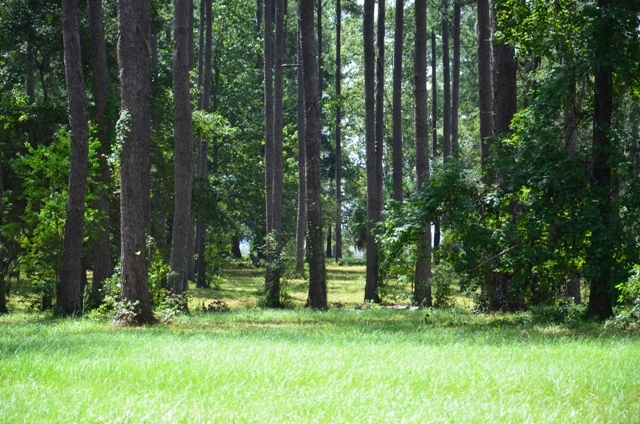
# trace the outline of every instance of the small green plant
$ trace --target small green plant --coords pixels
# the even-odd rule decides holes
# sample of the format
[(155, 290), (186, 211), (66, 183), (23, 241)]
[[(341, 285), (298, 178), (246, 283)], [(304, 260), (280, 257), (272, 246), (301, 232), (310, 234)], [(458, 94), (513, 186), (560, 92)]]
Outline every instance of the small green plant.
[(640, 332), (640, 298), (636, 298), (631, 306), (622, 308), (614, 317), (605, 323), (605, 328), (611, 328), (632, 331)]
[(187, 293), (178, 295), (167, 290), (163, 290), (163, 298), (158, 306), (154, 311), (154, 313), (163, 323), (170, 323), (173, 319), (175, 317), (188, 311), (188, 305), (189, 297)]
[(621, 303), (632, 304), (638, 299), (640, 299), (640, 265), (635, 265), (632, 271), (631, 275), (627, 281), (616, 286), (620, 293), (618, 300)]
[(444, 262), (441, 262), (433, 268), (430, 281), (433, 289), (433, 302), (434, 306), (444, 308), (453, 306), (455, 304), (455, 300), (452, 285), (453, 281), (457, 280), (457, 276), (452, 266), (449, 265)]

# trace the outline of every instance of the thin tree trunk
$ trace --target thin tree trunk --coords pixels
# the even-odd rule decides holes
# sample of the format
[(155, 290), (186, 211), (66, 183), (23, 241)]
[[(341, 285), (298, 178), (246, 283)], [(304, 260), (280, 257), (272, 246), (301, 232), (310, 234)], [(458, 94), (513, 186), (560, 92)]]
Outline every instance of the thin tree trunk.
[(327, 258), (331, 258), (333, 256), (332, 251), (332, 230), (331, 225), (328, 225), (327, 229), (326, 250), (325, 255)]
[[(199, 90), (203, 90), (204, 78), (205, 46), (206, 1), (207, 0), (200, 0), (199, 22), (198, 55), (197, 86)], [(190, 249), (189, 256), (189, 275), (188, 279), (193, 281), (196, 280), (196, 253), (199, 240), (197, 236), (197, 224), (201, 217), (195, 217), (195, 225), (192, 225), (189, 242)], [(201, 144), (201, 140), (197, 139), (196, 142), (198, 154), (194, 168), (196, 175), (199, 164), (199, 152)], [(201, 94), (198, 99), (197, 109), (202, 110), (203, 95)]]
[(313, 13), (313, 0), (300, 0), (300, 17), (302, 61), (305, 97), (304, 102), (305, 115), (306, 167), (306, 195), (307, 207), (306, 211), (308, 234), (307, 241), (309, 268), (309, 292), (307, 302), (307, 306), (313, 309), (327, 309), (327, 284), (322, 228), (320, 163), (321, 138), (320, 121), (320, 113), (318, 103), (318, 91), (316, 51), (314, 36)]
[[(300, 36), (301, 32), (300, 23), (300, 19), (298, 19), (297, 56), (298, 60), (297, 75), (297, 122), (298, 144), (298, 199), (297, 216), (296, 239), (296, 273), (301, 276), (304, 275), (304, 252), (305, 236), (306, 204), (306, 190), (305, 185), (306, 179), (305, 174), (306, 164), (305, 131), (304, 88), (304, 83), (303, 70), (301, 65), (302, 59), (302, 54)], [(298, 16), (300, 16), (300, 2), (298, 5)]]
[(377, 182), (376, 187), (377, 191), (376, 212), (376, 223), (381, 220), (383, 203), (383, 162), (384, 140), (384, 98), (385, 40), (385, 13), (386, 11), (385, 0), (378, 0), (377, 40), (376, 45), (377, 49), (376, 72), (376, 94), (375, 117), (375, 138), (376, 160), (376, 176)]
[(335, 258), (336, 262), (342, 259), (342, 182), (342, 166), (341, 123), (342, 114), (341, 103), (341, 21), (342, 17), (341, 4), (341, 0), (336, 0), (336, 94), (337, 104), (336, 104), (335, 157), (335, 179), (336, 183), (335, 198), (336, 204), (335, 227)]
[(82, 251), (84, 231), (84, 207), (86, 191), (88, 160), (88, 144), (89, 134), (81, 57), (80, 37), (78, 22), (78, 2), (74, 0), (63, 0), (62, 7), (62, 18), (66, 90), (68, 99), (69, 121), (71, 133), (71, 155), (63, 249), (60, 281), (57, 290), (57, 306), (66, 315), (74, 315), (78, 316), (82, 314), (82, 283), (81, 279), (82, 265)]
[(269, 235), (272, 231), (273, 199), (272, 201), (273, 190), (274, 150), (273, 146), (274, 128), (274, 111), (273, 78), (274, 42), (273, 38), (274, 4), (275, 0), (266, 0), (264, 4), (264, 29), (263, 40), (264, 62), (264, 106), (265, 128), (265, 176), (266, 198), (266, 234)]
[[(211, 90), (212, 62), (212, 25), (213, 21), (212, 8), (212, 0), (205, 0), (205, 47), (203, 69), (203, 87), (201, 97), (201, 109), (208, 112), (210, 108)], [(196, 286), (200, 288), (207, 287), (206, 268), (207, 270), (206, 255), (206, 245), (205, 240), (206, 234), (206, 230), (203, 213), (199, 213), (196, 220), (196, 235), (197, 275)], [(197, 168), (198, 186), (201, 191), (205, 191), (208, 162), (208, 144), (206, 140), (200, 140)]]
[(119, 34), (118, 53), (121, 81), (121, 98), (122, 102), (120, 124), (126, 128), (123, 135), (125, 139), (121, 154), (121, 252), (122, 258), (121, 299), (134, 303), (135, 316), (132, 321), (139, 323), (155, 321), (151, 309), (147, 276), (148, 267), (147, 248), (147, 237), (150, 219), (150, 93), (149, 8), (147, 0), (118, 0), (118, 29)]
[(174, 116), (175, 147), (174, 206), (170, 263), (171, 271), (168, 278), (167, 288), (176, 294), (182, 294), (188, 286), (189, 243), (192, 226), (191, 208), (193, 176), (193, 151), (192, 120), (190, 92), (189, 66), (190, 48), (189, 44), (191, 28), (189, 24), (189, 17), (191, 10), (189, 0), (174, 0), (174, 26), (173, 71)]
[(441, 22), (442, 34), (442, 48), (443, 54), (442, 58), (443, 64), (443, 152), (443, 162), (446, 163), (451, 153), (451, 90), (450, 67), (449, 44), (449, 25), (448, 16), (449, 4), (448, 0), (442, 0), (442, 12), (443, 14)]
[[(261, 31), (261, 27), (263, 19), (263, 15), (264, 7), (263, 0), (256, 0), (256, 31), (259, 35)], [(257, 69), (263, 69), (264, 65), (264, 59), (262, 55), (258, 55), (256, 66)]]
[[(595, 225), (592, 231), (592, 245), (587, 257), (586, 267), (590, 272), (590, 290), (587, 314), (594, 317), (607, 318), (613, 315), (611, 289), (611, 280), (614, 261), (609, 235), (611, 225), (612, 205), (611, 189), (612, 185), (612, 178), (609, 160), (613, 152), (613, 142), (609, 137), (608, 132), (611, 126), (613, 106), (613, 67), (612, 60), (609, 56), (612, 46), (612, 40), (613, 28), (605, 23), (611, 20), (603, 18), (594, 34), (596, 38), (595, 43), (595, 63), (593, 145), (592, 170), (595, 182), (595, 191), (598, 198), (599, 225)], [(615, 0), (598, 0), (597, 4), (600, 10), (607, 11), (613, 6)]]
[[(5, 261), (5, 244), (4, 237), (0, 233), (0, 314), (6, 314), (8, 311), (6, 300), (6, 294), (7, 288), (6, 275), (7, 265)], [(3, 174), (3, 168), (0, 156), (0, 225), (3, 225), (3, 201), (4, 197)]]
[[(433, 161), (435, 162), (437, 155), (437, 142), (438, 138), (437, 133), (437, 76), (437, 53), (436, 36), (434, 30), (431, 33), (431, 79), (432, 101), (432, 143)], [(433, 227), (434, 227), (433, 250), (436, 253), (439, 248), (441, 234), (440, 229), (440, 222), (438, 218), (434, 218)]]
[(458, 156), (459, 146), (459, 106), (460, 84), (460, 43), (461, 7), (460, 0), (454, 0), (453, 39), (453, 57), (451, 111), (451, 151), (454, 156)]
[(275, 300), (279, 301), (279, 295), (274, 298), (274, 290), (280, 286), (274, 286), (274, 276), (276, 272), (274, 268), (275, 252), (274, 242), (269, 238), (273, 235), (274, 211), (274, 183), (275, 163), (274, 132), (275, 128), (274, 89), (274, 69), (275, 47), (273, 29), (276, 0), (264, 0), (264, 31), (263, 40), (264, 62), (264, 107), (265, 129), (265, 177), (266, 203), (265, 207), (266, 215), (266, 233), (267, 237), (266, 250), (265, 289), (265, 297), (268, 305)]
[[(422, 187), (428, 178), (429, 166), (428, 131), (428, 123), (426, 77), (426, 48), (427, 44), (426, 21), (426, 0), (415, 0), (415, 56), (414, 63), (415, 133), (416, 167), (417, 186), (418, 190)], [(424, 306), (431, 306), (432, 302), (431, 287), (429, 282), (431, 274), (431, 232), (428, 220), (424, 225), (423, 231), (417, 246), (416, 258), (417, 258), (414, 280), (414, 300), (416, 304)]]
[(272, 166), (271, 175), (273, 179), (272, 183), (271, 230), (274, 245), (268, 249), (268, 254), (274, 255), (267, 262), (267, 268), (265, 274), (265, 295), (267, 307), (280, 307), (280, 282), (281, 266), (278, 260), (281, 251), (282, 211), (283, 167), (282, 159), (283, 139), (283, 74), (284, 40), (285, 33), (284, 26), (284, 16), (286, 9), (286, 2), (282, 0), (275, 0), (275, 58), (273, 110), (273, 139)]
[(318, 73), (318, 100), (320, 115), (320, 124), (322, 129), (322, 113), (323, 101), (324, 79), (324, 66), (322, 53), (323, 51), (323, 42), (322, 19), (322, 14), (323, 0), (317, 0), (317, 13), (316, 17), (317, 21), (317, 44), (318, 46), (317, 51)]
[(393, 72), (393, 149), (392, 157), (393, 167), (393, 199), (399, 202), (403, 202), (403, 162), (402, 139), (402, 68), (403, 46), (404, 6), (404, 0), (396, 0), (395, 11), (394, 57)]
[(487, 170), (486, 167), (488, 158), (490, 154), (487, 138), (493, 135), (493, 112), (491, 75), (491, 25), (489, 4), (489, 0), (477, 0), (477, 24), (478, 46), (478, 72), (479, 94), (480, 130), (481, 162), (483, 171), (486, 175)]
[[(376, 163), (375, 120), (375, 62), (374, 39), (374, 10), (375, 0), (365, 0), (364, 4), (363, 23), (364, 53), (365, 123), (366, 170), (367, 190), (367, 220), (373, 223), (377, 222), (378, 198)], [(379, 302), (378, 285), (378, 251), (372, 227), (368, 227), (367, 231), (366, 254), (366, 280), (364, 301), (370, 301)]]
[(103, 293), (103, 281), (112, 276), (113, 270), (110, 236), (111, 231), (110, 216), (109, 186), (111, 181), (111, 173), (107, 159), (111, 151), (108, 137), (110, 124), (106, 114), (109, 101), (109, 81), (104, 33), (102, 5), (101, 0), (88, 0), (88, 18), (91, 52), (91, 59), (93, 78), (93, 89), (95, 105), (95, 122), (98, 126), (100, 143), (98, 159), (99, 166), (98, 179), (101, 186), (98, 192), (94, 207), (99, 211), (98, 238), (93, 245), (93, 265), (92, 302), (96, 305), (101, 302)]
[[(567, 152), (571, 155), (577, 154), (579, 149), (578, 141), (579, 139), (579, 134), (577, 126), (576, 113), (576, 87), (575, 72), (572, 66), (573, 61), (569, 53), (565, 53), (563, 60), (564, 67), (571, 67), (569, 70), (569, 80), (567, 86), (567, 93), (565, 103), (563, 109), (564, 131), (564, 135)], [(578, 270), (572, 270), (568, 276), (569, 280), (566, 285), (565, 290), (565, 295), (572, 298), (576, 304), (580, 304), (582, 300), (581, 297), (581, 280)]]

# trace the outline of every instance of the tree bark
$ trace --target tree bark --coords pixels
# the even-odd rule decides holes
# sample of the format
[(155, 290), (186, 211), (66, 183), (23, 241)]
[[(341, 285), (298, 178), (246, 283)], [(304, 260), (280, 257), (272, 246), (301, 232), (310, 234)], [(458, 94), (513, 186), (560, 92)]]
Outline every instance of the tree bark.
[(307, 302), (307, 306), (313, 309), (327, 309), (327, 287), (325, 261), (323, 246), (321, 202), (320, 156), (321, 145), (320, 114), (318, 102), (318, 82), (313, 19), (313, 0), (300, 0), (300, 17), (302, 61), (305, 97), (304, 102), (305, 115), (306, 169), (306, 203), (307, 226), (308, 230), (307, 243), (309, 267), (309, 292)]
[(341, 0), (336, 0), (336, 83), (336, 97), (337, 101), (336, 108), (335, 153), (335, 180), (336, 184), (335, 195), (336, 206), (335, 225), (335, 258), (336, 262), (342, 259), (342, 251), (343, 247), (342, 238), (342, 163), (341, 121), (342, 119), (341, 98), (341, 21), (342, 17)]
[[(270, 174), (272, 179), (271, 210), (271, 234), (274, 243), (267, 251), (268, 256), (265, 277), (265, 298), (267, 307), (280, 307), (280, 282), (281, 266), (278, 259), (281, 251), (283, 170), (283, 74), (284, 40), (285, 33), (284, 26), (284, 16), (286, 9), (286, 2), (282, 0), (275, 0), (275, 59), (273, 105), (274, 109), (271, 115), (273, 119), (272, 164), (273, 168)], [(266, 60), (265, 65), (270, 61)]]
[[(493, 74), (492, 78), (493, 98), (493, 136), (504, 136), (509, 134), (511, 121), (517, 111), (517, 64), (515, 60), (515, 51), (513, 47), (501, 42), (494, 41), (492, 45), (493, 49)], [(509, 290), (511, 277), (509, 273), (502, 271), (492, 271), (491, 278), (491, 286), (489, 292), (491, 310), (498, 310), (507, 311), (517, 309), (522, 302)], [(499, 32), (498, 14), (502, 9), (496, 8), (492, 14), (493, 34)], [(516, 219), (514, 212), (516, 203), (512, 202), (510, 206), (512, 220)], [(499, 175), (495, 175), (496, 182), (501, 184)]]
[(318, 74), (318, 102), (320, 114), (320, 124), (322, 129), (322, 115), (323, 101), (324, 79), (324, 66), (322, 52), (323, 54), (323, 42), (322, 19), (322, 13), (323, 1), (321, 0), (316, 1), (317, 9), (317, 13), (316, 17), (317, 21), (317, 46), (318, 44), (317, 52)]
[(102, 4), (100, 0), (88, 0), (88, 18), (91, 53), (91, 61), (93, 77), (93, 89), (95, 105), (95, 122), (98, 126), (100, 143), (98, 158), (99, 163), (98, 180), (100, 186), (94, 206), (99, 213), (98, 231), (98, 238), (93, 245), (93, 265), (92, 302), (96, 305), (101, 302), (103, 294), (103, 282), (113, 274), (112, 252), (110, 239), (111, 229), (110, 214), (109, 187), (111, 180), (111, 173), (107, 158), (111, 152), (109, 140), (110, 123), (107, 117), (107, 111), (109, 100), (109, 81), (104, 32)]
[(147, 274), (148, 269), (147, 246), (147, 238), (150, 219), (150, 61), (149, 36), (149, 6), (147, 0), (118, 0), (118, 53), (121, 82), (121, 113), (120, 124), (123, 129), (124, 142), (121, 153), (121, 261), (122, 265), (121, 286), (121, 299), (134, 303), (135, 316), (133, 321), (137, 323), (156, 322), (151, 310)]
[[(595, 54), (594, 109), (592, 170), (594, 178), (594, 189), (598, 202), (599, 221), (592, 230), (592, 245), (587, 257), (587, 267), (589, 271), (590, 294), (587, 314), (594, 317), (607, 318), (613, 315), (612, 307), (613, 303), (611, 281), (614, 259), (608, 235), (611, 230), (612, 200), (611, 194), (612, 178), (609, 162), (614, 145), (608, 133), (611, 126), (613, 106), (613, 65), (612, 60), (609, 56), (612, 48), (612, 25), (607, 25), (610, 19), (601, 19), (595, 32)], [(600, 10), (608, 12), (614, 4), (614, 0), (598, 0), (597, 4)]]
[(377, 223), (381, 220), (383, 203), (383, 162), (384, 140), (384, 83), (385, 55), (385, 13), (386, 11), (385, 0), (378, 0), (377, 39), (376, 46), (377, 50), (376, 71), (376, 89), (375, 122), (375, 139), (376, 161), (376, 177), (377, 181), (376, 186), (377, 191), (376, 212), (376, 218), (374, 222)]
[[(367, 218), (370, 223), (377, 222), (378, 201), (377, 176), (377, 161), (375, 131), (375, 63), (374, 40), (374, 10), (375, 0), (365, 0), (364, 5), (363, 21), (364, 57), (365, 123), (366, 169), (367, 191)], [(378, 285), (378, 250), (372, 227), (367, 227), (366, 256), (366, 266), (365, 301), (379, 302)]]
[[(210, 108), (211, 90), (212, 60), (212, 25), (213, 21), (212, 8), (212, 0), (205, 0), (205, 47), (203, 69), (203, 86), (200, 103), (201, 109), (208, 112)], [(200, 288), (207, 287), (206, 270), (207, 269), (205, 244), (206, 229), (203, 215), (199, 212), (196, 222), (196, 234), (197, 274), (196, 286)], [(204, 191), (206, 187), (206, 181), (208, 162), (208, 144), (206, 140), (200, 140), (197, 168), (197, 174), (198, 178), (197, 183), (200, 190)]]
[(486, 175), (486, 167), (488, 158), (490, 154), (487, 138), (493, 135), (493, 112), (491, 75), (491, 22), (489, 14), (489, 0), (477, 0), (477, 25), (478, 47), (478, 73), (479, 95), (480, 131), (481, 161), (483, 171)]
[[(415, 0), (415, 47), (414, 70), (414, 92), (415, 104), (414, 108), (415, 128), (416, 168), (417, 189), (420, 190), (428, 178), (429, 166), (428, 131), (428, 123), (426, 77), (426, 48), (427, 44), (426, 21), (426, 0)], [(432, 306), (431, 286), (429, 282), (431, 274), (431, 232), (428, 220), (423, 227), (421, 237), (417, 244), (416, 259), (416, 267), (414, 279), (414, 302), (419, 305), (426, 306)]]
[[(6, 276), (7, 265), (5, 262), (5, 244), (4, 237), (0, 233), (0, 314), (4, 314), (8, 313), (6, 298), (7, 285)], [(3, 225), (3, 201), (4, 197), (3, 174), (2, 157), (0, 157), (0, 225)]]
[[(564, 135), (566, 148), (569, 155), (574, 155), (578, 153), (579, 147), (578, 143), (579, 137), (579, 132), (577, 127), (576, 110), (576, 86), (575, 71), (572, 64), (573, 61), (569, 53), (565, 53), (563, 57), (563, 66), (568, 67), (567, 71), (569, 74), (569, 80), (567, 84), (567, 93), (563, 109)], [(582, 303), (581, 292), (581, 279), (578, 270), (573, 270), (569, 272), (568, 279), (565, 289), (565, 295), (573, 299), (576, 304)]]
[(189, 24), (191, 9), (189, 0), (174, 0), (174, 25), (173, 70), (174, 119), (175, 154), (174, 161), (175, 170), (174, 175), (174, 206), (170, 263), (171, 271), (168, 278), (167, 288), (175, 294), (182, 294), (188, 288), (189, 244), (192, 221), (191, 213), (193, 174), (193, 153), (192, 114), (190, 94), (190, 76), (189, 59), (190, 55), (189, 34), (192, 30)]
[(451, 106), (451, 151), (454, 156), (458, 156), (459, 146), (459, 105), (460, 83), (460, 43), (461, 7), (460, 0), (454, 0), (453, 39), (452, 89)]
[(403, 202), (403, 161), (402, 138), (402, 68), (403, 46), (404, 6), (404, 0), (396, 0), (395, 9), (394, 59), (393, 70), (393, 143), (392, 141), (393, 149), (392, 157), (393, 167), (393, 199), (399, 202)]
[[(302, 60), (300, 19), (298, 18), (297, 55), (298, 60), (297, 75), (297, 122), (298, 144), (298, 198), (297, 215), (296, 238), (296, 273), (301, 276), (304, 275), (304, 263), (305, 257), (304, 252), (305, 236), (306, 204), (306, 190), (305, 186), (306, 180), (305, 174), (306, 164), (305, 131), (304, 84), (303, 70), (301, 64)], [(300, 2), (298, 5), (298, 17), (300, 16)]]
[(63, 0), (62, 7), (62, 18), (66, 90), (68, 99), (69, 121), (71, 133), (71, 155), (66, 214), (60, 281), (57, 290), (57, 306), (63, 314), (78, 316), (82, 314), (82, 283), (81, 279), (82, 265), (82, 251), (84, 231), (84, 207), (86, 191), (88, 160), (88, 144), (89, 134), (81, 57), (80, 37), (78, 22), (78, 2), (74, 0)]
[[(437, 92), (437, 51), (436, 36), (434, 30), (431, 33), (431, 79), (432, 101), (432, 144), (433, 160), (436, 160), (438, 151), (437, 147), (438, 143), (437, 126), (437, 105), (438, 101)], [(441, 235), (440, 226), (440, 222), (438, 218), (434, 218), (433, 227), (434, 227), (433, 250), (435, 253), (439, 248)]]
[[(511, 132), (510, 127), (511, 122), (517, 111), (517, 64), (515, 58), (515, 49), (511, 46), (507, 44), (493, 41), (493, 56), (492, 78), (493, 98), (493, 135), (500, 136)], [(497, 8), (493, 14), (493, 21), (494, 33), (498, 32), (498, 20), (497, 16), (501, 9)]]
[(443, 162), (446, 163), (451, 153), (451, 89), (449, 43), (449, 15), (448, 17), (449, 4), (448, 0), (442, 0), (442, 12), (443, 14), (441, 22), (442, 34), (442, 48), (443, 54), (442, 58), (443, 64), (443, 141)]
[(326, 258), (330, 258), (333, 256), (332, 251), (332, 230), (331, 225), (328, 225), (327, 230), (326, 246), (326, 250), (325, 254)]

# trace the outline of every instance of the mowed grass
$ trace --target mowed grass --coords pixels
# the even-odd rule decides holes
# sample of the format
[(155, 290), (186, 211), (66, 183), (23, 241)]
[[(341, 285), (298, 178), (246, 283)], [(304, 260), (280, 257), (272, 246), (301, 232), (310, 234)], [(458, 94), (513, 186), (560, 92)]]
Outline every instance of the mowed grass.
[[(376, 309), (333, 308), (324, 313), (300, 309), (274, 311), (251, 308), (253, 293), (235, 298), (235, 310), (229, 313), (181, 316), (168, 325), (138, 328), (120, 327), (87, 319), (52, 319), (44, 316), (17, 314), (0, 318), (0, 422), (147, 422), (152, 423), (175, 422), (337, 422), (586, 423), (640, 423), (640, 336), (606, 331), (598, 324), (570, 325), (538, 325), (527, 315), (475, 315), (463, 309), (407, 311)], [(337, 302), (360, 301), (362, 273), (345, 279), (342, 286), (354, 286), (355, 293), (334, 294)], [(259, 286), (261, 276), (248, 277), (239, 287)], [(231, 291), (231, 272), (216, 295)]]

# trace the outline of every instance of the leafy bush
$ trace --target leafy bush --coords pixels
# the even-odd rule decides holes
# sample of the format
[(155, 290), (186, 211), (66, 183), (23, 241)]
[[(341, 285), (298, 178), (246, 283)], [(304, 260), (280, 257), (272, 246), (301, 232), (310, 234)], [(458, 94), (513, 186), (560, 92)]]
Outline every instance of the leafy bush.
[(631, 275), (627, 281), (616, 286), (620, 293), (618, 301), (621, 303), (633, 304), (636, 300), (640, 299), (640, 265), (636, 265), (633, 269)]
[(640, 331), (640, 298), (636, 298), (631, 307), (623, 307), (613, 318), (606, 322), (605, 327), (631, 331)]
[(433, 302), (434, 306), (444, 308), (454, 306), (455, 303), (454, 294), (452, 287), (452, 282), (456, 280), (457, 276), (453, 268), (449, 265), (443, 262), (441, 262), (433, 268), (430, 281), (433, 291)]

